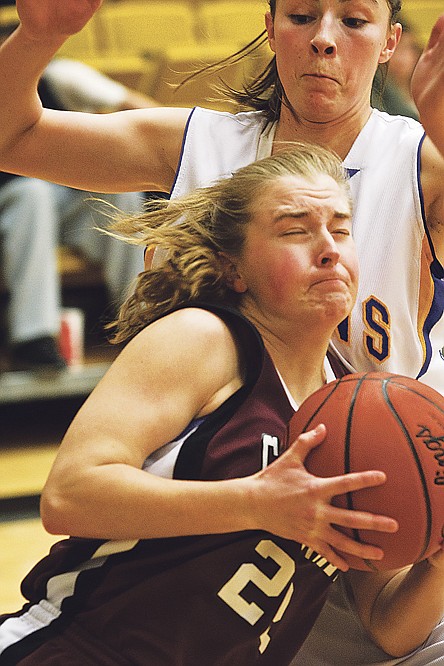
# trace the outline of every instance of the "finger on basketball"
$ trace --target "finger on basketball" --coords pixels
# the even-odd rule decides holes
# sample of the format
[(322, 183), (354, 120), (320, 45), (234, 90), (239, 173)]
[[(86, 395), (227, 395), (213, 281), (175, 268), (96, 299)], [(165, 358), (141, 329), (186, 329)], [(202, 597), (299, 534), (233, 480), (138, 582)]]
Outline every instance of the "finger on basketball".
[(317, 427), (301, 434), (292, 443), (292, 448), (296, 454), (296, 451), (302, 462), (303, 462), (312, 449), (318, 446), (324, 440), (326, 433), (326, 429), (323, 424), (319, 424)]
[(375, 514), (358, 510), (352, 511), (332, 506), (325, 514), (330, 523), (346, 528), (351, 529), (378, 531), (389, 533), (395, 533), (400, 528), (397, 520), (389, 516)]

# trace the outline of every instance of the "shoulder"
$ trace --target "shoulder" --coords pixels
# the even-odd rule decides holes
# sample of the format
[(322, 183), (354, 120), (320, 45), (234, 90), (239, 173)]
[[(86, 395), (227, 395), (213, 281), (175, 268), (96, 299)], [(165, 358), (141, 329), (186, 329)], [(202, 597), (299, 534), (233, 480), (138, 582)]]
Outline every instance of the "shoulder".
[(180, 196), (199, 187), (204, 187), (221, 178), (229, 177), (233, 171), (256, 160), (261, 137), (269, 124), (263, 112), (248, 112), (235, 114), (196, 107), (191, 113), (185, 125), (180, 156), (177, 164), (171, 197)]
[(151, 403), (154, 391), (156, 404), (174, 405), (188, 420), (212, 412), (244, 383), (242, 355), (231, 329), (216, 314), (200, 308), (187, 307), (167, 314), (150, 324), (136, 335), (123, 349), (112, 366), (112, 373), (123, 383), (139, 396), (148, 396), (147, 401)]
[(238, 367), (240, 353), (236, 339), (229, 325), (218, 315), (208, 310), (198, 307), (186, 307), (174, 311), (156, 320), (139, 333), (129, 344), (133, 346), (137, 354), (146, 357), (154, 353), (158, 362), (171, 366), (173, 363), (183, 372), (188, 368), (198, 376), (201, 367), (205, 373), (228, 372)]
[[(190, 306), (183, 308), (177, 309), (152, 323), (149, 328), (157, 328), (165, 330), (171, 330), (176, 335), (187, 335), (194, 343), (205, 344), (205, 343), (220, 342), (224, 339), (231, 340), (233, 336), (230, 329), (221, 316), (209, 310), (199, 307)], [(185, 339), (182, 339), (182, 343), (185, 343)]]
[(394, 115), (378, 109), (372, 108), (372, 117), (376, 123), (390, 127), (391, 127), (392, 131), (398, 127), (399, 131), (406, 130), (417, 130), (422, 134), (424, 133), (424, 129), (419, 121), (411, 117), (398, 114)]
[(371, 119), (371, 123), (374, 133), (379, 133), (383, 135), (385, 140), (391, 143), (408, 142), (415, 146), (419, 144), (423, 138), (424, 134), (424, 129), (418, 121), (410, 117), (399, 115), (392, 115), (373, 108)]
[(211, 129), (222, 128), (231, 128), (240, 132), (250, 131), (261, 132), (268, 123), (267, 116), (261, 111), (251, 111), (235, 113), (235, 114), (224, 111), (220, 111), (199, 107), (195, 107), (192, 111), (189, 120), (190, 124), (194, 124), (198, 127), (200, 131), (206, 127)]
[(372, 177), (381, 173), (381, 169), (391, 171), (395, 168), (402, 168), (407, 165), (410, 170), (416, 170), (417, 155), (424, 135), (424, 131), (420, 123), (411, 118), (400, 116), (393, 116), (374, 108), (367, 122), (361, 130), (344, 161), (344, 165), (348, 168), (363, 170)]

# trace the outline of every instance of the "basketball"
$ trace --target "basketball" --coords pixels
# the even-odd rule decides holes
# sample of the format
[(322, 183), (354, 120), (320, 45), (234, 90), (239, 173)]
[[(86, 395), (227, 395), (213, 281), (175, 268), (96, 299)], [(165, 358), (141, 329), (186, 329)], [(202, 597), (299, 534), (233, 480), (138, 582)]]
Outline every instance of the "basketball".
[(297, 436), (321, 423), (325, 424), (327, 431), (325, 440), (309, 454), (305, 462), (307, 470), (316, 476), (327, 477), (368, 470), (383, 470), (388, 478), (382, 486), (365, 489), (334, 497), (332, 503), (342, 508), (355, 509), (390, 516), (399, 522), (399, 531), (391, 534), (367, 530), (343, 530), (357, 541), (374, 544), (384, 550), (384, 558), (380, 561), (367, 561), (348, 554), (340, 553), (352, 568), (370, 571), (394, 569), (421, 561), (437, 551), (444, 537), (444, 396), (417, 380), (390, 373), (371, 372), (348, 375), (327, 384), (304, 401), (289, 423), (289, 443), (293, 442)]

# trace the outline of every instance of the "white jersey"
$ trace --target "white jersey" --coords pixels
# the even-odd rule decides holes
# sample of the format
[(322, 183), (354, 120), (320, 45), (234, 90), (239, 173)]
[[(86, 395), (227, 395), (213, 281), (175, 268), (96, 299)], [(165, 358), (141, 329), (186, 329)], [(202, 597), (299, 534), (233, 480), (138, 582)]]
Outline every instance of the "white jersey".
[[(444, 394), (444, 271), (435, 256), (426, 225), (419, 177), (420, 163), (420, 149), (424, 133), (421, 125), (414, 120), (373, 110), (369, 120), (357, 138), (344, 162), (349, 174), (354, 206), (353, 232), (357, 247), (360, 265), (360, 284), (357, 302), (350, 319), (343, 322), (334, 338), (333, 347), (352, 371), (387, 371), (418, 378)], [(271, 154), (275, 125), (268, 123), (262, 111), (233, 114), (197, 108), (191, 113), (185, 133), (180, 163), (171, 197), (183, 195), (198, 187), (207, 186), (247, 164)]]
[(308, 637), (292, 662), (290, 666), (444, 666), (444, 617), (434, 629), (424, 644), (408, 655), (396, 658), (390, 656), (378, 647), (369, 637), (361, 623), (355, 608), (351, 592), (346, 583), (346, 576), (341, 575), (331, 587), (328, 600)]

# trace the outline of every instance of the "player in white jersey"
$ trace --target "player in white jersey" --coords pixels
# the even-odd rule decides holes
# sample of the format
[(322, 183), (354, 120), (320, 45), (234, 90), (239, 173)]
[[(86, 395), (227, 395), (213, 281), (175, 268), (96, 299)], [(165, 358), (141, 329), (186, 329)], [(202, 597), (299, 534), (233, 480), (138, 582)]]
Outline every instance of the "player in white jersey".
[[(444, 363), (439, 351), (444, 344), (444, 272), (436, 256), (424, 215), (418, 168), (424, 132), (420, 124), (408, 118), (393, 117), (375, 109), (343, 162), (348, 171), (355, 207), (353, 230), (360, 260), (361, 277), (358, 301), (351, 317), (339, 326), (332, 346), (348, 364), (350, 370), (378, 370), (415, 376), (444, 393)], [(234, 163), (239, 167), (271, 153), (277, 123), (268, 123), (265, 114), (259, 111), (234, 115), (196, 108), (189, 118), (172, 197), (180, 195), (231, 173)]]
[[(333, 344), (356, 370), (384, 367), (418, 377), (444, 392), (443, 279), (444, 243), (444, 16), (436, 22), (430, 41), (416, 67), (412, 83), (415, 102), (426, 137), (421, 141), (422, 129), (408, 121), (391, 121), (371, 112), (370, 93), (375, 71), (389, 61), (401, 36), (401, 25), (395, 21), (401, 3), (397, 0), (271, 0), (266, 20), (269, 43), (274, 55), (269, 68), (248, 90), (243, 99), (248, 108), (264, 112), (250, 116), (249, 125), (258, 142), (241, 149), (234, 143), (220, 173), (228, 175), (247, 159), (255, 159), (257, 146), (276, 152), (281, 142), (299, 140), (329, 146), (351, 167), (351, 188), (359, 187), (354, 228), (361, 262), (360, 310), (355, 309), (350, 326), (343, 324)], [(79, 31), (101, 4), (101, 0), (16, 0), (22, 26), (0, 50), (0, 88), (4, 102), (0, 109), (0, 168), (93, 191), (171, 190), (177, 175), (176, 188), (181, 186), (181, 173), (177, 174), (184, 134), (190, 115), (190, 109), (158, 109), (97, 117), (42, 111), (36, 93), (38, 77), (69, 34)], [(210, 140), (202, 156), (202, 170), (209, 168), (216, 156), (208, 154), (225, 115), (211, 114)], [(186, 138), (201, 131), (191, 118)], [(410, 146), (402, 163), (395, 159), (404, 146)], [(242, 131), (245, 115), (234, 120)], [(399, 127), (406, 133), (401, 146)], [(379, 204), (384, 206), (384, 217), (380, 219)], [(371, 202), (373, 214), (365, 210)], [(348, 164), (352, 155), (358, 162)], [(373, 124), (377, 129), (368, 136)], [(414, 265), (412, 276), (407, 272)]]
[[(35, 91), (37, 76), (69, 34), (82, 27), (102, 1), (18, 0), (17, 8), (23, 22), (0, 52), (2, 98), (9, 101), (0, 108), (0, 168), (59, 182), (91, 191), (150, 190), (157, 189), (181, 193), (197, 184), (205, 185), (252, 160), (279, 149), (280, 142), (299, 140), (326, 145), (338, 153), (350, 170), (356, 213), (354, 229), (361, 265), (361, 285), (358, 301), (350, 320), (341, 325), (333, 345), (353, 370), (390, 370), (422, 379), (439, 390), (444, 391), (444, 289), (443, 285), (444, 241), (443, 227), (444, 209), (444, 132), (441, 121), (444, 114), (444, 17), (437, 23), (431, 42), (416, 67), (413, 83), (416, 103), (424, 129), (409, 119), (392, 120), (370, 108), (370, 89), (376, 69), (388, 63), (403, 30), (396, 20), (400, 0), (350, 0), (346, 5), (338, 0), (317, 0), (309, 7), (301, 0), (271, 0), (266, 22), (269, 44), (275, 55), (266, 72), (237, 99), (260, 112), (246, 115), (190, 113), (190, 109), (158, 109), (93, 118), (77, 113), (75, 117), (41, 110)], [(180, 160), (183, 138), (186, 150)]]

